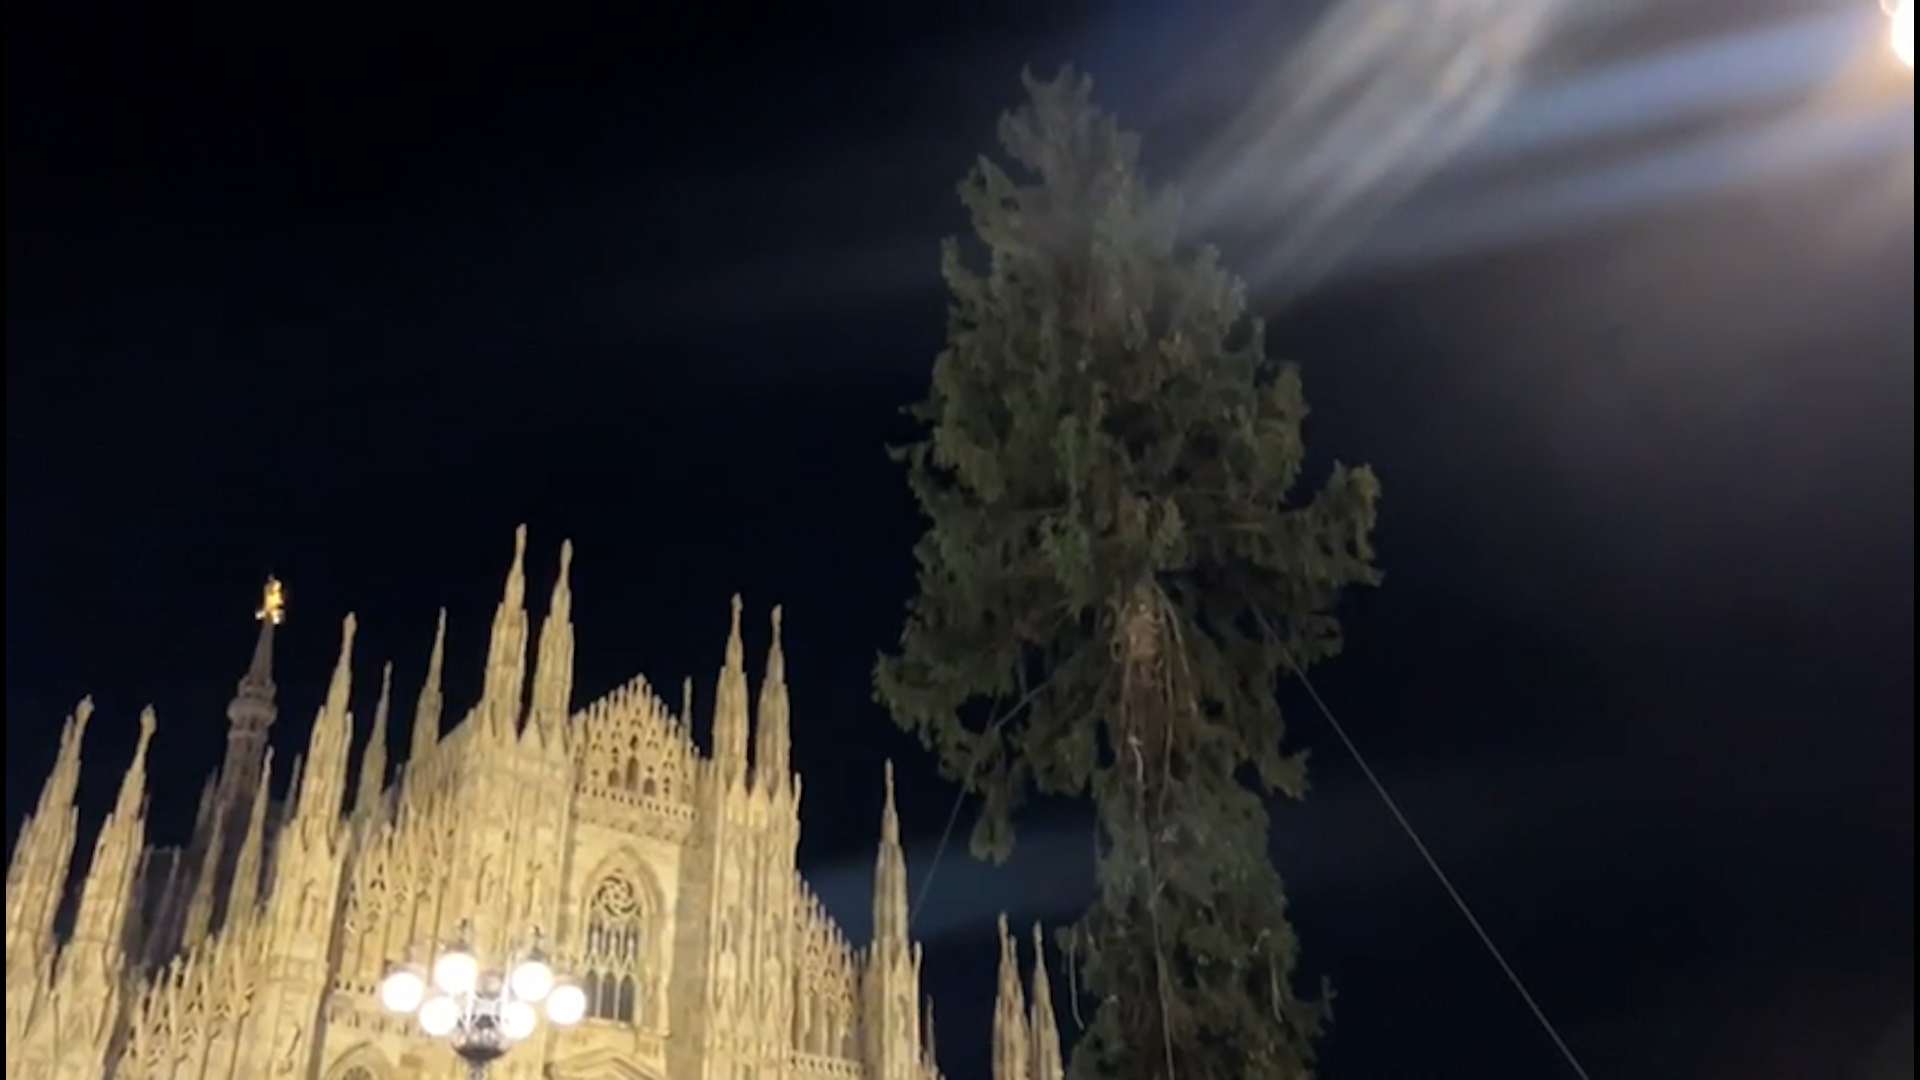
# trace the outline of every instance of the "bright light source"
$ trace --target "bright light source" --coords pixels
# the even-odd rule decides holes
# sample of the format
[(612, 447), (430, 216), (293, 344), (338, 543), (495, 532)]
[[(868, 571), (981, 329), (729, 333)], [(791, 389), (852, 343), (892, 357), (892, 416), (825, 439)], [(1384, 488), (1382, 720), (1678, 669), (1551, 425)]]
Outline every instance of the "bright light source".
[(573, 1025), (583, 1019), (587, 1009), (587, 1000), (584, 992), (579, 986), (572, 983), (562, 983), (552, 988), (546, 1000), (546, 1010), (549, 1018), (554, 1024), (564, 1027)]
[(1890, 16), (1890, 39), (1892, 51), (1899, 60), (1910, 68), (1914, 66), (1914, 0), (1887, 0), (1887, 9)]
[(538, 1016), (533, 1006), (525, 1001), (509, 1000), (501, 1008), (500, 1017), (501, 1029), (507, 1038), (514, 1041), (520, 1041), (532, 1035), (538, 1024)]
[(478, 978), (478, 964), (474, 956), (462, 949), (454, 949), (442, 955), (434, 964), (432, 975), (434, 985), (448, 995), (458, 995), (468, 993), (474, 989)]
[(410, 1014), (419, 1009), (424, 1000), (427, 988), (425, 981), (416, 969), (405, 967), (393, 969), (383, 980), (379, 989), (381, 1004), (389, 1011), (400, 1014)]
[(509, 976), (509, 988), (516, 999), (536, 1005), (545, 999), (554, 987), (554, 973), (549, 965), (536, 956), (523, 961), (514, 967)]
[(421, 1028), (429, 1037), (441, 1038), (452, 1032), (460, 1022), (460, 1006), (450, 997), (442, 995), (428, 999), (419, 1009), (418, 1018)]

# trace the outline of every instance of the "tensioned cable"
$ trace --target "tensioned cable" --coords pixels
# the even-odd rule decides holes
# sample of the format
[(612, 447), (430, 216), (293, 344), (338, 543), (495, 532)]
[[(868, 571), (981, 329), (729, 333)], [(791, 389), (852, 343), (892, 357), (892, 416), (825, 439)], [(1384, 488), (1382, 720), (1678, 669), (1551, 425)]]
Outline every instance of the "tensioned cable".
[[(1479, 940), (1579, 1080), (1592, 1080), (1588, 1071), (1473, 910), (1365, 758), (1354, 741), (1298, 663), (1282, 646), (1283, 655), (1320, 713), (1360, 769), (1364, 777)], [(967, 791), (967, 783), (963, 782), (957, 791), (930, 865), (910, 910), (908, 926), (910, 930), (929, 895), (933, 881), (952, 838)], [(988, 733), (1007, 723), (1019, 710), (1011, 709), (988, 728)]]
[(1430, 870), (1572, 1070), (1582, 1080), (1592, 1080), (1589, 1073), (1504, 954), (1362, 754), (1358, 747), (1297, 662), (1282, 644), (1282, 653), (1322, 716), (1348, 751), (1368, 782)]

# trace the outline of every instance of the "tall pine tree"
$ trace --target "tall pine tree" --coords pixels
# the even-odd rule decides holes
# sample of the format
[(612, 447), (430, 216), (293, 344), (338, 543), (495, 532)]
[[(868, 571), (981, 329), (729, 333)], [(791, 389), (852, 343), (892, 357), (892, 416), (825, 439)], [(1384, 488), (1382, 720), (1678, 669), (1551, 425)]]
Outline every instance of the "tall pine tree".
[(1304, 796), (1305, 755), (1283, 751), (1277, 681), (1337, 652), (1342, 638), (1333, 611), (1343, 589), (1378, 583), (1371, 545), (1379, 486), (1370, 469), (1335, 467), (1317, 490), (1302, 491), (1304, 399), (1298, 370), (1267, 359), (1261, 323), (1247, 314), (1243, 284), (1220, 266), (1215, 251), (1182, 242), (1176, 197), (1142, 181), (1138, 139), (1092, 105), (1090, 83), (1068, 71), (1049, 83), (1026, 78), (1029, 102), (1000, 121), (999, 139), (1010, 168), (983, 157), (959, 188), (979, 244), (947, 243), (943, 270), (951, 295), (947, 348), (935, 362), (930, 396), (911, 411), (927, 427), (924, 440), (896, 451), (931, 527), (917, 546), (918, 585), (898, 651), (879, 660), (876, 696), (938, 755), (944, 774), (984, 797), (975, 853), (1003, 859), (1013, 843), (1012, 816), (1031, 792), (1090, 797), (1097, 813), (1098, 895), (1089, 912), (1062, 935), (1095, 1010), (1072, 1056), (1073, 1077), (1125, 1080), (1296, 1080), (1310, 1076), (1326, 1003), (1298, 995), (1293, 985), (1296, 944), (1268, 843), (1267, 795)]

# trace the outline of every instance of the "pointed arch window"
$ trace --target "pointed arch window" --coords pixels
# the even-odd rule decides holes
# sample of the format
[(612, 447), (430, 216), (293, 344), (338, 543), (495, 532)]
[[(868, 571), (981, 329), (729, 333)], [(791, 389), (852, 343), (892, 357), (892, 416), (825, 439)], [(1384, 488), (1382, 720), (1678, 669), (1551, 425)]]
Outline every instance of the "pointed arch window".
[(616, 874), (602, 879), (591, 896), (587, 914), (582, 983), (588, 999), (589, 1018), (626, 1024), (635, 1023), (645, 950), (644, 910), (632, 881)]

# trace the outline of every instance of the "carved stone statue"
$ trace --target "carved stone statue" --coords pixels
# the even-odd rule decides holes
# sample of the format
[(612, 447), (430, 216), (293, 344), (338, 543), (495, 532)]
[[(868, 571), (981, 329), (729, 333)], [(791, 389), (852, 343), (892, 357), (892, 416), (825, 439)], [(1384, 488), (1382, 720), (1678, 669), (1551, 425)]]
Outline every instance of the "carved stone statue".
[(300, 1055), (304, 1042), (304, 1027), (294, 1020), (289, 1018), (282, 1020), (276, 1042), (279, 1048), (273, 1063), (273, 1075), (280, 1076), (291, 1075), (298, 1069)]
[(737, 959), (729, 942), (721, 952), (718, 963), (718, 976), (715, 996), (717, 1001), (724, 1005), (733, 1003), (734, 997), (734, 989), (737, 970)]

